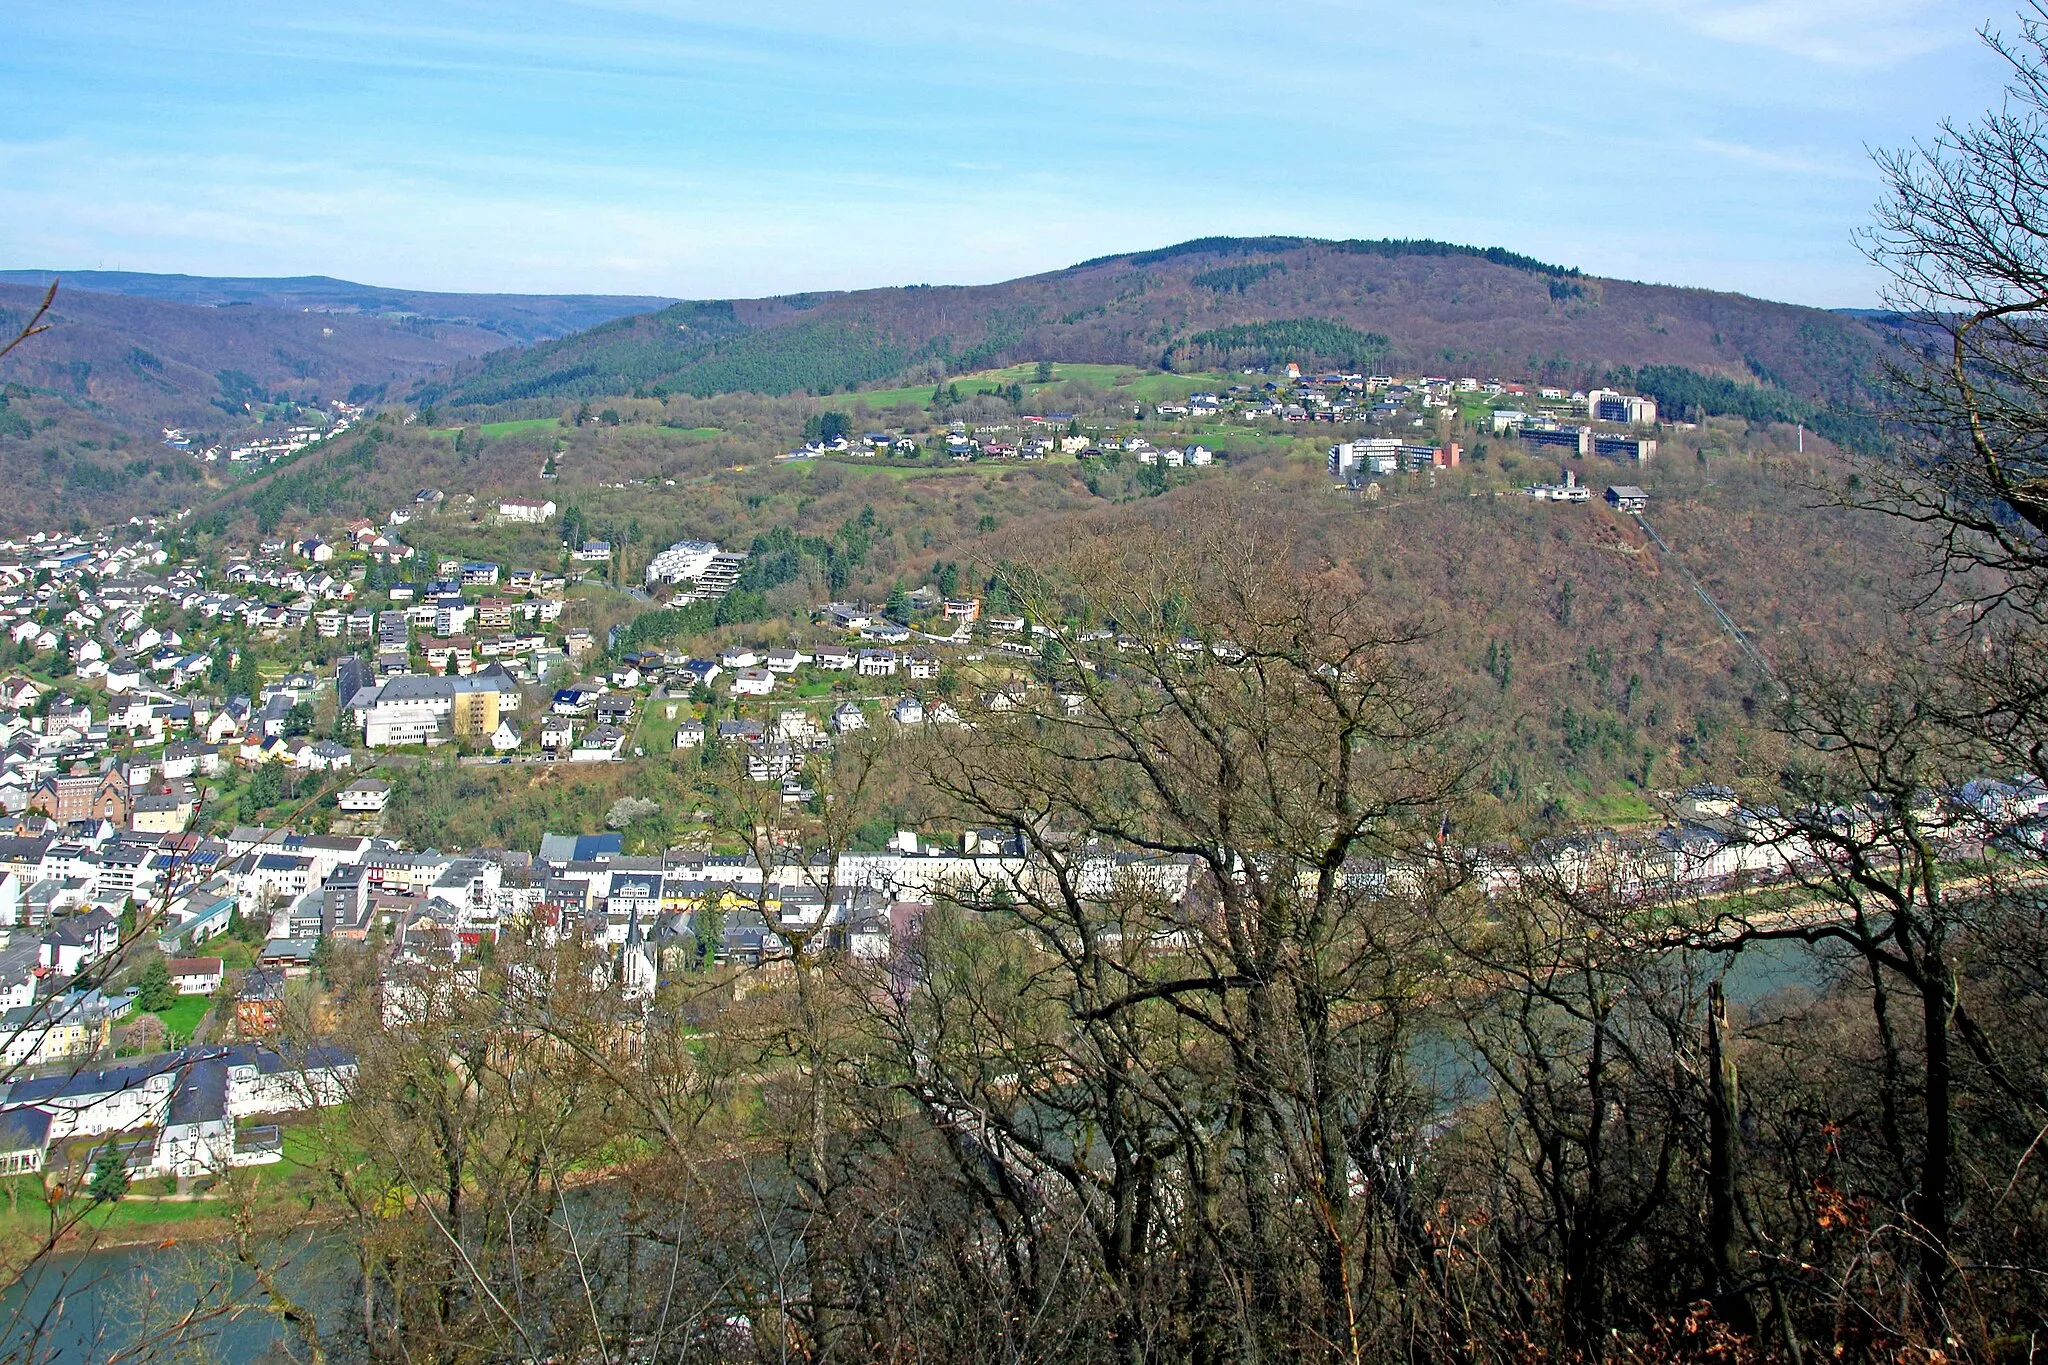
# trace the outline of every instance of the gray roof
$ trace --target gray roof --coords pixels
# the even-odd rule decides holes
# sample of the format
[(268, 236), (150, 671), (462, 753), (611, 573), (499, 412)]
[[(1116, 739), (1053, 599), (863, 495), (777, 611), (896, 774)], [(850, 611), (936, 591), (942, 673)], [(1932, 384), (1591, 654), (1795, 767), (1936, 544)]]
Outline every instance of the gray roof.
[(227, 1061), (217, 1057), (206, 1057), (191, 1064), (180, 1078), (166, 1113), (165, 1126), (217, 1122), (225, 1119), (229, 1076)]
[(0, 1113), (0, 1152), (9, 1154), (27, 1151), (39, 1151), (47, 1147), (52, 1116), (42, 1109), (30, 1107)]

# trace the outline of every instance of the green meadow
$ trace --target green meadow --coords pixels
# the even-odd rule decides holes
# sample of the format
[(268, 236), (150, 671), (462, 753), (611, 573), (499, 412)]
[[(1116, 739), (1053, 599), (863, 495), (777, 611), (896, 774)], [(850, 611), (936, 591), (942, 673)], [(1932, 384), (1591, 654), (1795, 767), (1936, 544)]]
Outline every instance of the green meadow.
[[(1053, 384), (1078, 381), (1146, 403), (1180, 399), (1197, 392), (1221, 389), (1231, 383), (1231, 376), (1220, 374), (1179, 374), (1094, 363), (1055, 363)], [(964, 398), (984, 389), (1021, 385), (1027, 397), (1046, 386), (1036, 383), (1036, 363), (1027, 363), (1003, 368), (974, 372), (948, 378), (943, 384), (958, 388)], [(906, 403), (922, 408), (930, 403), (935, 385), (920, 384), (856, 393), (835, 394), (818, 399), (821, 406), (844, 410), (864, 401), (872, 410)]]

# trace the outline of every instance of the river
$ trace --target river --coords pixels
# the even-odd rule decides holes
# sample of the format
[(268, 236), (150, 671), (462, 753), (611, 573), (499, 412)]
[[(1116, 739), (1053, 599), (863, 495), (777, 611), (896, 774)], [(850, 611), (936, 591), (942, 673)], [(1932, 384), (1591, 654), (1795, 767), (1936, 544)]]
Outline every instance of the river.
[[(224, 1365), (268, 1365), (302, 1358), (283, 1323), (258, 1307), (248, 1272), (234, 1269), (221, 1249), (198, 1242), (117, 1247), (52, 1256), (32, 1277), (0, 1296), (0, 1365), (101, 1362), (124, 1350), (138, 1351), (134, 1358), (216, 1359)], [(1824, 981), (1839, 955), (1785, 940), (1754, 945), (1727, 960), (1723, 985), (1732, 1004), (1755, 1007), (1781, 992), (1805, 993)], [(309, 1303), (321, 1316), (350, 1312), (353, 1272), (339, 1247), (312, 1230), (267, 1245), (286, 1293), (312, 1296)], [(1451, 1106), (1472, 1095), (1482, 1076), (1480, 1064), (1451, 1039), (1419, 1045), (1410, 1060)], [(240, 1302), (242, 1311), (210, 1313), (153, 1353), (149, 1343), (196, 1303), (217, 1310)]]
[[(223, 1246), (194, 1242), (113, 1247), (51, 1256), (0, 1298), (0, 1359), (11, 1365), (87, 1365), (133, 1351), (132, 1359), (218, 1360), (225, 1365), (260, 1365), (301, 1359), (281, 1322), (263, 1309), (251, 1274), (232, 1263)], [(351, 1277), (335, 1245), (312, 1231), (266, 1242), (266, 1252), (285, 1291), (299, 1296), (311, 1289), (317, 1311), (320, 1297), (344, 1293)]]

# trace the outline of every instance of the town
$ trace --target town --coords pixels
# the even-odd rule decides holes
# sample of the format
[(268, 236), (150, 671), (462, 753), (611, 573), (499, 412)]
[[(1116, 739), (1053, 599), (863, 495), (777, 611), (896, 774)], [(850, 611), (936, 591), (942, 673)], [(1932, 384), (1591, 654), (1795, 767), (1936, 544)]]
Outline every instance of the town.
[[(384, 514), (300, 527), (194, 559), (184, 516), (0, 544), (0, 621), (13, 671), (0, 677), (0, 996), (16, 1080), (0, 1095), (9, 1170), (35, 1170), (81, 1137), (86, 1165), (114, 1144), (132, 1170), (180, 1178), (277, 1159), (276, 1126), (245, 1123), (340, 1101), (354, 1062), (343, 1053), (279, 1055), (287, 997), (320, 993), (325, 961), (340, 948), (376, 951), (384, 1020), (401, 1027), (420, 999), (418, 972), (487, 955), (502, 935), (577, 942), (600, 956), (623, 1009), (680, 975), (772, 966), (796, 953), (832, 950), (879, 962), (901, 953), (933, 902), (1048, 875), (1017, 830), (894, 831), (883, 846), (739, 853), (707, 825), (700, 843), (629, 852), (617, 820), (589, 822), (527, 848), (411, 848), (384, 827), (394, 780), (443, 753), (482, 766), (691, 761), (695, 781), (743, 781), (795, 815), (818, 804), (817, 764), (847, 738), (901, 737), (1016, 712), (1071, 723), (1086, 701), (1045, 681), (1040, 663), (1058, 657), (1092, 669), (1144, 644), (1111, 629), (1032, 619), (993, 581), (979, 590), (950, 565), (883, 602), (817, 601), (799, 627), (751, 641), (742, 599), (770, 582), (772, 554), (679, 540), (628, 571), (620, 548), (569, 525), (554, 559), (526, 564), (422, 556), (412, 547), (457, 501), (431, 487)], [(1377, 497), (1380, 480), (1460, 469), (1460, 443), (1372, 433), (1374, 425), (1422, 427), (1467, 404), (1471, 421), (1538, 454), (1645, 464), (1655, 454), (1656, 403), (1634, 395), (1429, 377), (1300, 374), (1156, 404), (1151, 436), (1025, 413), (1017, 439), (1002, 424), (849, 435), (834, 412), (790, 459), (1076, 460), (1197, 476), (1220, 457), (1159, 425), (1221, 420), (1352, 423), (1358, 432), (1328, 450), (1332, 486)], [(1818, 855), (1722, 788), (1667, 794), (1662, 827), (1583, 831), (1529, 848), (1452, 850), (1491, 895), (1535, 876), (1601, 884), (1643, 901), (1705, 895), (1792, 878)], [(2037, 783), (1987, 781), (1930, 799), (1982, 835), (2031, 841), (2048, 799)], [(1190, 893), (1193, 861), (1106, 847), (1088, 853), (1080, 878), (1101, 890), (1130, 877), (1171, 898)], [(459, 497), (474, 520), (546, 532), (568, 520), (548, 496)], [(1381, 891), (1418, 882), (1418, 869), (1357, 864), (1345, 876)], [(636, 612), (599, 633), (587, 612), (592, 591), (631, 597)], [(1522, 490), (1534, 499), (1584, 504), (1592, 494), (1567, 464), (1560, 483)], [(1616, 484), (1605, 503), (1639, 515), (1648, 494)], [(1232, 658), (1229, 642), (1178, 641), (1174, 649)], [(179, 1032), (135, 1030), (152, 1017), (181, 1019)], [(290, 817), (270, 827), (243, 817), (269, 809)], [(154, 1038), (185, 1050), (139, 1053)], [(716, 647), (677, 648), (717, 631)], [(332, 434), (365, 419), (351, 407)]]

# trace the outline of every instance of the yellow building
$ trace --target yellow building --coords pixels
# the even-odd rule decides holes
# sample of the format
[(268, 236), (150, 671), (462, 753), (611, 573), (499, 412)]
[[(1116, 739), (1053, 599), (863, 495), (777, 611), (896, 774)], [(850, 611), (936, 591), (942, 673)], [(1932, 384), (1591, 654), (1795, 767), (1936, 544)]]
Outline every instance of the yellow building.
[(453, 697), (449, 720), (451, 731), (457, 738), (489, 738), (499, 726), (500, 694), (497, 690), (458, 691)]

